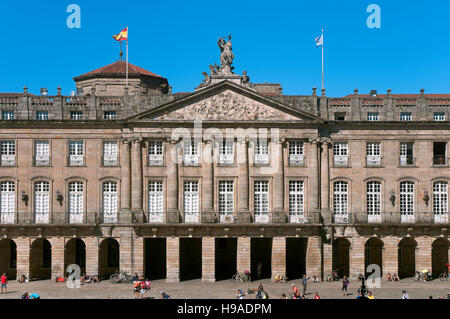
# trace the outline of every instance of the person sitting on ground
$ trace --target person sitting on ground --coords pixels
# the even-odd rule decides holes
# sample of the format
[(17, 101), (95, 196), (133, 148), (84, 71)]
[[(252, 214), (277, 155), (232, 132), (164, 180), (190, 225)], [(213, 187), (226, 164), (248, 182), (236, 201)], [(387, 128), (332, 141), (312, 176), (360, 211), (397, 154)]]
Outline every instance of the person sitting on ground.
[(359, 273), (358, 278), (359, 281), (363, 281), (361, 280), (364, 279), (364, 275), (361, 273)]
[(291, 285), (292, 295), (293, 299), (299, 299), (300, 295), (300, 291), (299, 290), (293, 282)]
[(282, 294), (281, 297), (281, 299), (287, 299), (287, 298), (286, 294)]
[(139, 277), (137, 273), (136, 272), (133, 276), (132, 280), (133, 282), (138, 281), (139, 281)]
[(243, 299), (243, 298), (245, 295), (244, 291), (240, 289), (238, 289), (238, 294), (236, 295), (237, 299)]
[(368, 293), (368, 297), (366, 298), (371, 299), (375, 299), (375, 298), (372, 292), (370, 290)]
[(332, 277), (331, 273), (328, 273), (326, 277), (326, 281), (328, 282), (332, 282)]
[(313, 281), (314, 283), (319, 282), (319, 280), (318, 276), (314, 275), (313, 276)]
[(171, 299), (169, 295), (167, 295), (162, 289), (160, 293), (161, 295), (161, 299)]
[(264, 295), (264, 289), (262, 283), (260, 283), (258, 287), (257, 292), (256, 299), (263, 299)]
[(393, 277), (392, 276), (388, 271), (387, 276), (387, 280), (389, 281), (393, 281)]
[(30, 293), (26, 292), (21, 296), (21, 299), (29, 299), (29, 294)]
[(28, 299), (40, 299), (40, 297), (37, 293), (33, 293), (28, 295)]
[(99, 279), (98, 275), (94, 275), (93, 278), (93, 282), (95, 283), (99, 283), (100, 279)]
[(397, 274), (395, 272), (393, 275), (393, 281), (399, 281), (399, 278)]
[(26, 277), (23, 273), (20, 277), (19, 282), (20, 283), (25, 283), (27, 278)]

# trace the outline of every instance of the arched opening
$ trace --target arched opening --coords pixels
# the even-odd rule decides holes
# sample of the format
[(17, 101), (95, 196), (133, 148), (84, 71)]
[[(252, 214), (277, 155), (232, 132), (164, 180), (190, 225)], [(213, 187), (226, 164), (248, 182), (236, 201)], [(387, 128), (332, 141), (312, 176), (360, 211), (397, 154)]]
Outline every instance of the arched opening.
[(100, 279), (108, 279), (112, 274), (120, 269), (120, 246), (118, 242), (113, 238), (107, 238), (102, 241), (99, 247), (99, 274)]
[[(374, 264), (379, 266), (380, 268), (380, 275), (383, 273), (382, 268), (382, 260), (383, 248), (384, 244), (383, 241), (378, 238), (373, 237), (368, 240), (367, 241), (365, 245), (365, 271), (367, 271), (367, 267), (370, 265)], [(370, 275), (372, 272), (370, 273), (366, 273), (366, 276)]]
[(349, 276), (350, 254), (350, 248), (351, 244), (347, 239), (343, 238), (338, 238), (333, 241), (333, 262), (332, 260), (333, 270), (341, 277), (345, 276)]
[(30, 251), (30, 280), (42, 280), (51, 278), (52, 254), (52, 248), (50, 242), (45, 239), (41, 238), (37, 239), (32, 243)]
[(306, 258), (308, 238), (286, 238), (286, 275), (290, 281), (291, 280), (301, 278), (303, 274), (306, 274)]
[(448, 255), (449, 245), (449, 241), (445, 238), (438, 238), (433, 242), (432, 247), (432, 274), (434, 278), (438, 277), (442, 273), (448, 270), (447, 264), (449, 261)]
[[(65, 246), (64, 259), (64, 272), (67, 276), (67, 267), (72, 264), (79, 265), (81, 274), (84, 274), (86, 271), (86, 247), (84, 241), (79, 238), (73, 238), (68, 241)], [(97, 275), (95, 274), (88, 274), (91, 275)]]
[(215, 238), (215, 275), (216, 281), (224, 280), (232, 278), (232, 276), (236, 274), (237, 270), (237, 238)]
[(16, 279), (17, 273), (16, 269), (17, 267), (17, 247), (14, 241), (10, 239), (2, 239), (0, 242), (0, 274), (6, 273), (9, 280)]
[[(272, 249), (272, 238), (251, 238), (251, 280), (267, 279), (271, 277)], [(258, 268), (258, 263), (260, 265)]]
[(417, 242), (412, 238), (405, 238), (400, 241), (398, 248), (398, 269), (399, 273), (398, 274), (400, 278), (413, 277), (415, 274), (416, 269), (415, 262), (415, 251), (417, 246)]

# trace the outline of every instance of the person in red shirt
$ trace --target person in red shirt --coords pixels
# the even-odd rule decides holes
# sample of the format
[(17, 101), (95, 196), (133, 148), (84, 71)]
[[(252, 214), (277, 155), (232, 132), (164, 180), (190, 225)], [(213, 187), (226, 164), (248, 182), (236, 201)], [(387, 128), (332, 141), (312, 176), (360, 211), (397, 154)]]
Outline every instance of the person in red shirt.
[(319, 292), (315, 292), (314, 298), (312, 299), (320, 299), (320, 297), (318, 293)]
[(5, 287), (5, 291), (7, 294), (7, 285), (8, 279), (5, 272), (4, 274), (3, 272), (3, 274), (0, 279), (1, 285), (1, 292), (3, 295), (3, 290)]

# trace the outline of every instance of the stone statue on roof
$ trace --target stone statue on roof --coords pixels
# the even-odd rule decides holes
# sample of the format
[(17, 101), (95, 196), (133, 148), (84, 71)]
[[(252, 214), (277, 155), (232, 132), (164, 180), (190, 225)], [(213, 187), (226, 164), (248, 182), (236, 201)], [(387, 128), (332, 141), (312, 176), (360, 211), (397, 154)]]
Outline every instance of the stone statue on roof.
[[(218, 41), (218, 45), (221, 51), (220, 60), (221, 65), (220, 69), (220, 73), (225, 74), (233, 74), (231, 66), (232, 62), (233, 64), (234, 55), (232, 51), (232, 48), (231, 35), (227, 36), (229, 37), (221, 37)], [(227, 42), (225, 39), (228, 38)]]

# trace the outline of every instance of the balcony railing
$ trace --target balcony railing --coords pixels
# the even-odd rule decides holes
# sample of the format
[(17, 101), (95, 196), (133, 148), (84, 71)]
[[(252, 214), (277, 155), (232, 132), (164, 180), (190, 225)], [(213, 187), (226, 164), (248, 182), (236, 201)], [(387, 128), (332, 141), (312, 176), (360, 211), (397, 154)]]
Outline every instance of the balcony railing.
[(84, 155), (70, 155), (68, 158), (68, 165), (71, 166), (83, 166), (84, 164)]
[(393, 225), (406, 224), (433, 224), (448, 223), (448, 214), (437, 215), (431, 212), (416, 212), (413, 214), (408, 215), (404, 214), (400, 214), (400, 212), (383, 212), (376, 214), (369, 215), (367, 212), (356, 212), (352, 214), (353, 222), (355, 224), (389, 224)]
[(219, 222), (222, 223), (234, 223), (235, 221), (234, 214), (232, 213), (223, 213), (219, 214)]
[(377, 155), (370, 155), (366, 156), (366, 166), (369, 167), (381, 167), (382, 165), (382, 157)]
[(149, 154), (148, 159), (148, 165), (151, 166), (163, 166), (164, 164), (164, 156), (162, 155), (155, 155)]
[(151, 223), (164, 223), (164, 213), (162, 212), (155, 213), (153, 212), (148, 214), (148, 222)]
[(75, 214), (70, 214), (69, 212), (57, 213), (56, 212), (50, 213), (22, 212), (16, 212), (14, 213), (2, 213), (1, 215), (0, 224), (17, 224), (36, 225), (45, 224), (56, 225), (79, 224), (84, 224), (86, 223), (91, 224), (101, 222), (97, 217), (97, 213), (91, 213), (87, 217), (85, 213)]
[(410, 166), (414, 166), (416, 162), (416, 160), (413, 156), (405, 155), (407, 156), (401, 155), (399, 158), (399, 165), (402, 167)]
[(254, 164), (257, 165), (268, 165), (269, 163), (269, 155), (267, 154), (255, 154), (254, 157)]
[(269, 223), (269, 213), (259, 213), (254, 215), (254, 219), (255, 223)]
[(434, 155), (433, 158), (433, 165), (436, 166), (447, 166), (449, 161), (444, 155)]
[(1, 155), (0, 160), (0, 166), (15, 166), (16, 162), (16, 158), (15, 155)]
[(183, 160), (184, 165), (189, 166), (198, 166), (199, 164), (199, 155), (184, 155)]
[(305, 164), (305, 158), (303, 154), (290, 154), (289, 157), (289, 165), (292, 166), (304, 166)]
[(334, 167), (348, 167), (349, 165), (348, 156), (340, 156), (336, 155), (333, 157), (333, 161)]
[(102, 156), (102, 162), (103, 166), (118, 166), (118, 160), (117, 156)]
[(50, 166), (51, 164), (51, 157), (47, 155), (37, 155), (33, 157), (33, 165), (36, 166)]
[(199, 223), (200, 221), (200, 213), (196, 212), (197, 213), (190, 213), (184, 212), (184, 222), (187, 223)]
[(233, 165), (234, 163), (234, 155), (232, 154), (219, 154), (219, 165)]

